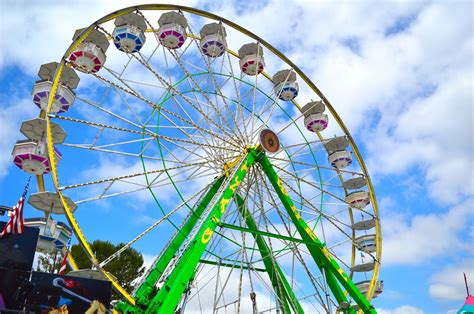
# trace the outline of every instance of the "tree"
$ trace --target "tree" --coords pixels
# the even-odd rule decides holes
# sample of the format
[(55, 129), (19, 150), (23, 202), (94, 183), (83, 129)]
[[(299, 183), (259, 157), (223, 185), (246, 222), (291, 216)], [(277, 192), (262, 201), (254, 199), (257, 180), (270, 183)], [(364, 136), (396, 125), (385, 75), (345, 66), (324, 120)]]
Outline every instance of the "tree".
[[(136, 250), (132, 248), (128, 248), (117, 257), (107, 264), (104, 268), (115, 276), (117, 280), (128, 292), (132, 291), (133, 286), (132, 282), (137, 278), (143, 275), (145, 267), (143, 265), (143, 256)], [(108, 241), (95, 240), (91, 245), (91, 248), (98, 260), (102, 261), (117, 251), (126, 244), (120, 243), (115, 245)], [(92, 264), (84, 252), (83, 248), (78, 244), (72, 246), (71, 251), (74, 258), (79, 269), (90, 269)]]
[(46, 253), (42, 253), (38, 254), (37, 262), (36, 271), (39, 271), (51, 273), (55, 273), (59, 271), (63, 257), (63, 253), (57, 250), (53, 250), (53, 251)]

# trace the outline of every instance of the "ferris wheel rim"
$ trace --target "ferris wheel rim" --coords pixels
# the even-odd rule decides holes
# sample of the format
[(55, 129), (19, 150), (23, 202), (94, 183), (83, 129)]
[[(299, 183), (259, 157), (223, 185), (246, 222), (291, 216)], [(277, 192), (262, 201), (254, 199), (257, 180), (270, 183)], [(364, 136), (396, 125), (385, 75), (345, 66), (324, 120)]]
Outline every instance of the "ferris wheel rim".
[[(367, 297), (370, 300), (375, 289), (376, 280), (378, 277), (381, 258), (381, 230), (379, 222), (379, 216), (377, 203), (373, 186), (369, 175), (359, 150), (356, 144), (342, 120), (324, 95), (305, 74), (304, 72), (283, 54), (263, 39), (242, 27), (231, 21), (209, 12), (185, 6), (165, 4), (152, 4), (148, 5), (143, 5), (133, 6), (119, 10), (105, 16), (93, 23), (82, 32), (73, 42), (67, 50), (60, 63), (54, 76), (53, 85), (48, 102), (48, 108), (43, 117), (47, 119), (47, 130), (48, 154), (51, 161), (51, 173), (55, 187), (65, 208), (66, 216), (81, 244), (88, 253), (91, 253), (90, 248), (81, 230), (64, 199), (62, 193), (59, 189), (59, 181), (57, 175), (57, 165), (54, 157), (53, 144), (50, 119), (49, 115), (56, 90), (58, 86), (60, 76), (68, 55), (94, 28), (121, 15), (139, 10), (178, 10), (194, 14), (219, 21), (256, 40), (263, 46), (272, 52), (283, 61), (294, 69), (297, 73), (316, 94), (322, 99), (337, 122), (347, 137), (350, 143), (366, 179), (375, 217), (376, 217), (377, 251), (373, 273), (374, 273)], [(38, 184), (44, 191), (44, 181), (43, 176), (37, 176)], [(114, 283), (113, 277), (107, 275), (107, 272), (98, 267), (110, 280)], [(125, 296), (129, 302), (134, 303), (133, 298)], [(91, 260), (97, 267), (98, 261)], [(349, 211), (352, 216), (352, 211), (349, 207)], [(295, 105), (301, 110), (300, 106), (296, 104)], [(322, 140), (322, 135), (318, 134)]]

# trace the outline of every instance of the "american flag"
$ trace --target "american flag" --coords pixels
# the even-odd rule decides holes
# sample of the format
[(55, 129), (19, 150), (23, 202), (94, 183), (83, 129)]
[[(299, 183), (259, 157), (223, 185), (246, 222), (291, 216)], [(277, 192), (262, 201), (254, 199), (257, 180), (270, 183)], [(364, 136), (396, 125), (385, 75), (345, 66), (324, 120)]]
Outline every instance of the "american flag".
[(4, 238), (5, 237), (9, 234), (19, 234), (23, 233), (24, 230), (23, 211), (24, 200), (23, 195), (18, 202), (13, 208), (13, 212), (9, 212), (10, 219), (6, 225), (5, 226), (2, 232), (0, 232), (0, 239)]
[(2, 232), (0, 232), (0, 239), (4, 238), (9, 234), (19, 234), (23, 233), (24, 229), (23, 212), (24, 202), (28, 189), (31, 177), (30, 177), (25, 187), (24, 192), (17, 204), (13, 206), (13, 210), (9, 213), (10, 219), (5, 226)]
[(61, 264), (58, 274), (60, 275), (64, 275), (67, 267), (67, 261), (68, 255), (70, 251), (70, 243), (71, 239), (70, 237), (67, 246), (67, 248), (62, 261)]

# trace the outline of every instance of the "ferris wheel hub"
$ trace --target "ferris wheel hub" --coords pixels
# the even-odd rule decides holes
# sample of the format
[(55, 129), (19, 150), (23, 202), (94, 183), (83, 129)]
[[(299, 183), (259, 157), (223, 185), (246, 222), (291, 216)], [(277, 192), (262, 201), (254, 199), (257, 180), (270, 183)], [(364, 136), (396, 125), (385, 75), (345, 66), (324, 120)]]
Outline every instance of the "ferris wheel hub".
[(280, 149), (280, 142), (278, 137), (275, 132), (269, 129), (265, 129), (260, 132), (259, 140), (260, 138), (260, 143), (264, 150), (270, 153), (275, 153), (279, 151)]

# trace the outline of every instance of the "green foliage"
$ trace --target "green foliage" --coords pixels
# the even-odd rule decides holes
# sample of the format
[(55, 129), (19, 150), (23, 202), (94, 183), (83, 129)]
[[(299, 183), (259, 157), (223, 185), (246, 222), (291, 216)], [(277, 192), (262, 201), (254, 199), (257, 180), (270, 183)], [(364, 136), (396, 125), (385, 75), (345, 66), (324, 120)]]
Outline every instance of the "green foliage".
[[(116, 277), (118, 282), (129, 292), (131, 292), (133, 288), (132, 282), (143, 274), (144, 270), (143, 264), (144, 260), (141, 254), (133, 248), (129, 248), (120, 254), (121, 255), (110, 262), (104, 268)], [(124, 243), (120, 243), (115, 245), (107, 241), (96, 240), (91, 244), (91, 248), (99, 262), (104, 260), (124, 246)], [(79, 269), (91, 269), (92, 264), (84, 252), (81, 246), (77, 244), (72, 246), (71, 251)]]
[(36, 270), (37, 271), (45, 272), (50, 273), (55, 273), (59, 271), (63, 257), (63, 253), (56, 250), (53, 251), (48, 253), (39, 253), (38, 256)]

